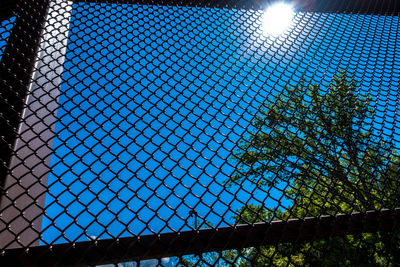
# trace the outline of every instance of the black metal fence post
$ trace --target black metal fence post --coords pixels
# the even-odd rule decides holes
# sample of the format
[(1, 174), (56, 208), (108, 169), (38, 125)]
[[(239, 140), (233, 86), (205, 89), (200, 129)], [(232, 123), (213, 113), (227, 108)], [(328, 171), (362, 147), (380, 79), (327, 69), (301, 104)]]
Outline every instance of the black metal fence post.
[[(30, 86), (32, 73), (34, 67), (36, 55), (39, 48), (40, 37), (43, 27), (48, 7), (48, 1), (27, 1), (21, 0), (16, 6), (16, 19), (3, 54), (0, 66), (0, 115), (0, 183), (3, 189), (1, 203), (4, 203), (7, 188), (4, 188), (6, 177), (9, 173), (9, 165), (11, 161), (13, 146), (17, 138), (18, 130), (24, 103)], [(11, 240), (17, 239), (17, 236), (8, 232), (8, 227), (2, 220), (0, 231), (2, 238), (0, 238), (0, 246), (3, 247)], [(7, 216), (3, 211), (1, 215), (3, 220)], [(23, 211), (15, 211), (20, 214)]]

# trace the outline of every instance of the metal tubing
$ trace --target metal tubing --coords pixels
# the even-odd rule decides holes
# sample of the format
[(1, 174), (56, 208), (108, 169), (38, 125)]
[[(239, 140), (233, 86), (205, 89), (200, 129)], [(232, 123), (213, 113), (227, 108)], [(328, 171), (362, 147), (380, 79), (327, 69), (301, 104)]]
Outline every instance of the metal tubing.
[(16, 1), (12, 0), (2, 0), (0, 10), (0, 21), (2, 21), (8, 19), (14, 14), (16, 7)]
[(127, 237), (116, 239), (109, 239), (62, 244), (35, 247), (28, 250), (20, 249), (13, 249), (6, 251), (0, 259), (0, 265), (4, 266), (17, 260), (21, 263), (32, 263), (41, 266), (58, 266), (62, 265), (87, 266), (111, 263), (194, 254), (232, 249), (236, 249), (289, 242), (299, 242), (337, 236), (366, 233), (374, 233), (380, 231), (390, 231), (400, 226), (400, 208), (392, 210), (370, 211), (363, 213), (342, 214), (334, 216), (313, 217), (302, 219), (293, 219), (286, 221), (274, 221), (270, 223), (259, 223), (233, 226), (214, 229), (205, 229), (143, 236)]
[[(293, 0), (297, 11), (306, 12), (340, 13), (363, 14), (377, 14), (392, 15), (400, 13), (400, 3), (396, 0), (372, 0), (368, 1), (362, 0)], [(216, 8), (223, 8), (246, 9), (257, 10), (264, 9), (277, 0), (204, 0), (133, 0), (74, 0), (74, 2), (121, 4), (135, 4), (150, 5), (173, 6), (205, 7)]]

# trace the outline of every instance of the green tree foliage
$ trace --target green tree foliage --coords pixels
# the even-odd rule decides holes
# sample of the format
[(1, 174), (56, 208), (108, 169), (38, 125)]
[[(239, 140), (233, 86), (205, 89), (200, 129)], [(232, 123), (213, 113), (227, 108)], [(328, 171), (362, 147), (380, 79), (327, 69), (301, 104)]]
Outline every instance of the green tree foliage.
[[(220, 252), (208, 252), (200, 254), (194, 255), (187, 255), (182, 257), (177, 265), (180, 266), (187, 266), (191, 267), (200, 266), (210, 266), (221, 267), (234, 266), (238, 266), (239, 259), (237, 251), (233, 250), (228, 250)], [(205, 229), (213, 226), (212, 225), (211, 222), (205, 221), (201, 218), (198, 218), (198, 215), (196, 211), (193, 211), (188, 214), (194, 217), (193, 222), (193, 229)]]
[(218, 267), (239, 266), (239, 259), (237, 251), (233, 250), (227, 250), (220, 252), (210, 252), (204, 253), (200, 255), (188, 255), (181, 258), (181, 262), (177, 266), (188, 266), (192, 267), (197, 266), (213, 266)]
[[(238, 170), (228, 183), (237, 185), (244, 179), (250, 180), (260, 187), (267, 189), (283, 182), (290, 184), (284, 192), (284, 196), (292, 201), (292, 207), (285, 209), (269, 210), (260, 205), (247, 205), (241, 209), (235, 219), (239, 223), (250, 223), (280, 219), (296, 218), (398, 207), (400, 198), (399, 191), (399, 159), (391, 142), (382, 139), (385, 137), (372, 126), (373, 111), (370, 99), (360, 95), (356, 83), (343, 72), (333, 78), (331, 85), (324, 89), (317, 85), (306, 85), (304, 81), (293, 87), (287, 87), (277, 96), (263, 105), (252, 121), (252, 129), (232, 158), (238, 163)], [(361, 235), (351, 235), (344, 237), (332, 237), (327, 240), (318, 240), (311, 242), (252, 248), (243, 251), (238, 265), (247, 266), (283, 265), (328, 266), (345, 265), (386, 266), (392, 263), (400, 263), (400, 236), (396, 234), (379, 233), (373, 234), (366, 233)]]

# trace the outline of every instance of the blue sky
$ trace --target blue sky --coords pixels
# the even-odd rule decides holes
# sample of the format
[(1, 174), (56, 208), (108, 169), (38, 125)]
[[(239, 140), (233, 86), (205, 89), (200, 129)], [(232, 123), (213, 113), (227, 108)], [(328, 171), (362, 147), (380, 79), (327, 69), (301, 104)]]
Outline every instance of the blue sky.
[[(175, 266), (177, 263), (177, 259), (175, 258), (163, 258), (159, 260), (154, 259), (150, 260), (148, 260), (140, 261), (140, 266), (143, 267), (163, 266), (167, 267), (171, 266)], [(136, 262), (126, 262), (124, 263), (120, 263), (116, 266), (121, 267), (134, 267), (138, 266)], [(113, 267), (116, 265), (112, 264), (107, 264), (109, 265), (99, 265), (102, 267)]]
[(7, 43), (8, 38), (10, 35), (10, 31), (11, 33), (12, 26), (15, 20), (15, 17), (9, 17), (11, 18), (1, 21), (0, 22), (0, 61)]
[(352, 73), (359, 82), (363, 91), (377, 103), (374, 127), (388, 135), (398, 135), (398, 118), (395, 111), (399, 79), (399, 67), (400, 47), (395, 36), (389, 33), (399, 25), (398, 17), (298, 13), (290, 30), (278, 38), (265, 36), (260, 27), (262, 12), (205, 8), (143, 6), (134, 5), (74, 4), (61, 92), (51, 164), (52, 171), (49, 177), (49, 192), (46, 197), (46, 212), (42, 227), (43, 243), (52, 243), (186, 230), (193, 226), (193, 219), (187, 216), (193, 208), (206, 221), (216, 227), (234, 224), (232, 217), (244, 203), (264, 204), (269, 207), (287, 208), (291, 203), (282, 197), (281, 191), (285, 185), (257, 191), (250, 182), (228, 189), (225, 182), (235, 170), (234, 162), (230, 158), (249, 125), (260, 104), (278, 94), (285, 84), (296, 84), (301, 78), (326, 86), (338, 70), (345, 69)]

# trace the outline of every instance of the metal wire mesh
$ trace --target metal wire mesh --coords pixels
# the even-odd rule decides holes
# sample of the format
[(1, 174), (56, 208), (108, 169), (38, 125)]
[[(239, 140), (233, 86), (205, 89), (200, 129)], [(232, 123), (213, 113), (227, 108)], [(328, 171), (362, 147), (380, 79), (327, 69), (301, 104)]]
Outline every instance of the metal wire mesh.
[(399, 213), (399, 99), (400, 47), (397, 36), (400, 24), (395, 1), (379, 6), (372, 0), (358, 9), (344, 1), (337, 1), (335, 8), (326, 3), (317, 2), (322, 13), (296, 3), (287, 28), (278, 34), (268, 21), (268, 10), (275, 3), (267, 3), (261, 8), (224, 7), (210, 3), (102, 3), (58, 1), (20, 1), (14, 10), (16, 18), (3, 20), (0, 26), (0, 40), (2, 84), (1, 101), (3, 187), (0, 212), (1, 262), (19, 259), (17, 264), (58, 265), (92, 265), (110, 263), (126, 266), (232, 266), (395, 265), (400, 263), (398, 223)]
[(0, 45), (1, 43), (0, 50), (0, 56), (2, 55), (6, 45), (10, 32), (12, 28), (13, 23), (15, 19), (15, 17), (11, 17), (1, 22), (1, 34)]

